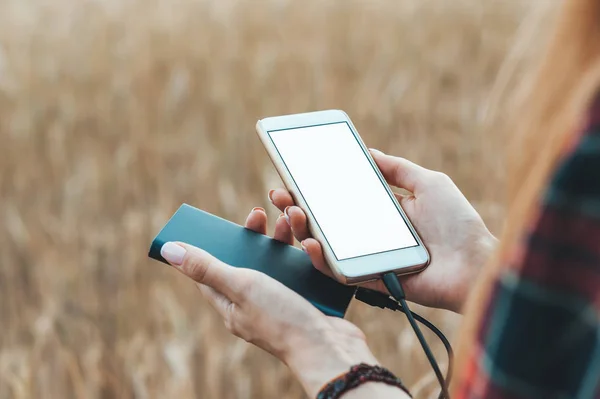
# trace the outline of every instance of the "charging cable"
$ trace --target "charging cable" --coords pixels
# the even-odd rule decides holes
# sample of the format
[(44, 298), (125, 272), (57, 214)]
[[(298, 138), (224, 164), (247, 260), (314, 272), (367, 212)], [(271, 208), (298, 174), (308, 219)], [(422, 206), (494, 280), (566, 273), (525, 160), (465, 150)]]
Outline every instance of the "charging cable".
[[(359, 287), (354, 295), (356, 299), (367, 304), (381, 308), (386, 309), (403, 312), (407, 317), (409, 322), (415, 333), (433, 369), (441, 387), (441, 392), (438, 399), (450, 399), (448, 389), (448, 385), (452, 376), (453, 355), (453, 351), (450, 343), (443, 333), (433, 324), (423, 317), (411, 311), (406, 303), (404, 290), (397, 276), (393, 273), (388, 273), (383, 276), (384, 284), (391, 295), (391, 297), (380, 292)], [(432, 331), (442, 342), (448, 354), (448, 366), (445, 378), (443, 376), (438, 364), (419, 327), (417, 321)]]

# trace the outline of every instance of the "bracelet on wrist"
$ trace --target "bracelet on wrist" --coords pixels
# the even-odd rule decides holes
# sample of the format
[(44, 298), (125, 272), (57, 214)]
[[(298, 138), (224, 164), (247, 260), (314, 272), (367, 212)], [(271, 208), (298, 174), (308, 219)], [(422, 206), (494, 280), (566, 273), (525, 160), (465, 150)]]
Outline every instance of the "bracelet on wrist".
[(380, 382), (392, 386), (398, 387), (404, 391), (411, 397), (410, 392), (396, 376), (388, 370), (382, 367), (374, 365), (369, 365), (365, 363), (361, 363), (350, 368), (349, 371), (337, 377), (325, 385), (318, 393), (317, 399), (338, 399), (345, 393), (367, 382)]

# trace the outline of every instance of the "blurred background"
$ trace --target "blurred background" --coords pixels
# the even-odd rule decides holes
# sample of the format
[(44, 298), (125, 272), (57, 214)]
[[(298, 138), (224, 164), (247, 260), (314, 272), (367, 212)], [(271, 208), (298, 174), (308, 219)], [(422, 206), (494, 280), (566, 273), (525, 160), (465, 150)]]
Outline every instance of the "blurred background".
[[(304, 394), (285, 367), (269, 355), (229, 335), (213, 310), (201, 299), (193, 285), (172, 270), (145, 257), (152, 237), (183, 201), (241, 224), (252, 207), (264, 206), (273, 218), (278, 214), (267, 200), (267, 190), (282, 184), (254, 132), (254, 123), (261, 117), (339, 107), (349, 113), (367, 145), (448, 173), (481, 213), (495, 234), (502, 228), (505, 129), (514, 112), (513, 91), (527, 85), (529, 67), (537, 57), (559, 0), (295, 0), (0, 0), (0, 398), (304, 398)], [(377, 357), (408, 384), (417, 398), (435, 397), (436, 382), (416, 339), (402, 316), (354, 303), (347, 316), (364, 330)], [(454, 338), (460, 316), (415, 307)], [(444, 352), (435, 339), (429, 337), (442, 364), (446, 364)]]

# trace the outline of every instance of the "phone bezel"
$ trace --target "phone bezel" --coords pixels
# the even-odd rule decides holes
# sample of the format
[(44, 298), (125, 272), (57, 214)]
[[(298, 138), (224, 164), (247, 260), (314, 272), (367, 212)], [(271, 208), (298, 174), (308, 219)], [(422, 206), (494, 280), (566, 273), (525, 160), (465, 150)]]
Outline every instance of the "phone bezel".
[[(398, 274), (406, 274), (418, 272), (425, 268), (429, 262), (429, 254), (425, 246), (389, 187), (352, 122), (346, 113), (340, 110), (321, 111), (265, 118), (257, 121), (256, 130), (276, 169), (297, 205), (304, 210), (307, 216), (309, 229), (312, 235), (321, 243), (326, 260), (338, 280), (347, 284), (356, 284), (379, 278), (382, 274), (392, 271)], [(390, 198), (402, 216), (418, 244), (417, 246), (368, 255), (342, 260), (338, 260), (315, 219), (278, 152), (268, 132), (279, 130), (342, 122), (346, 122), (370, 163), (387, 191)]]

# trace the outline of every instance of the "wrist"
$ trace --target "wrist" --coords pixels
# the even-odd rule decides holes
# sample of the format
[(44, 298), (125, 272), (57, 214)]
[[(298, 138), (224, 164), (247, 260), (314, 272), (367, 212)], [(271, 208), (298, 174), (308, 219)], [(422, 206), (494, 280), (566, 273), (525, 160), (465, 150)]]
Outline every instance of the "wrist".
[(293, 337), (290, 341), (291, 345), (283, 360), (303, 386), (309, 397), (315, 397), (321, 388), (328, 382), (349, 370), (352, 366), (362, 363), (375, 365), (379, 363), (370, 351), (362, 334), (358, 329), (349, 335), (348, 331), (337, 330), (329, 326), (318, 330), (318, 337), (311, 339), (307, 337)]
[(487, 234), (481, 236), (473, 242), (473, 245), (463, 262), (468, 266), (464, 268), (466, 272), (462, 279), (462, 286), (458, 289), (454, 290), (454, 295), (449, 302), (446, 308), (457, 313), (461, 313), (464, 304), (469, 295), (470, 291), (473, 286), (473, 282), (477, 280), (486, 263), (488, 262), (498, 245), (499, 240), (488, 231)]
[(343, 399), (353, 399), (376, 398), (399, 399), (411, 399), (410, 395), (400, 388), (376, 382), (369, 382), (354, 389), (344, 394)]

